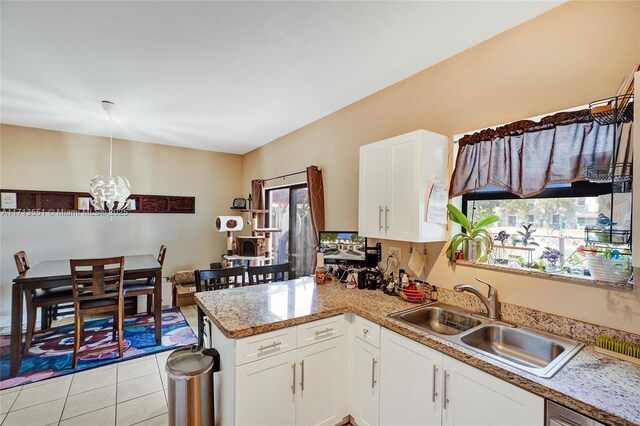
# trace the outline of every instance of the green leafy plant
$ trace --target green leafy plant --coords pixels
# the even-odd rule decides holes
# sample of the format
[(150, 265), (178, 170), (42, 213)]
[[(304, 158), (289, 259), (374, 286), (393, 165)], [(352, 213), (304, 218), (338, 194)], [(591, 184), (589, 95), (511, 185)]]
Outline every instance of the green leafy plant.
[(534, 241), (533, 233), (537, 230), (530, 228), (534, 225), (530, 222), (529, 225), (522, 225), (524, 232), (518, 230), (519, 237), (515, 237), (513, 240), (513, 245), (521, 244), (525, 247), (530, 246), (539, 246), (539, 244)]
[(486, 261), (488, 256), (493, 246), (493, 239), (487, 228), (491, 225), (499, 220), (498, 216), (494, 214), (490, 215), (479, 221), (474, 225), (461, 211), (451, 204), (447, 204), (447, 208), (450, 220), (455, 223), (460, 224), (463, 231), (452, 236), (448, 248), (447, 246), (446, 254), (450, 261), (455, 262), (456, 258), (456, 253), (462, 244), (476, 244), (480, 250), (481, 256), (477, 259), (482, 262)]

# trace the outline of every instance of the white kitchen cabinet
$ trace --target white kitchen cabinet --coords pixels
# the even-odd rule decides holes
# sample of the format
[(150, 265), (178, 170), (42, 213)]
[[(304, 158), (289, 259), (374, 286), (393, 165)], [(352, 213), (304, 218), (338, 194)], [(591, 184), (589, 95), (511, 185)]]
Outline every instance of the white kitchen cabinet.
[(382, 142), (367, 145), (360, 148), (360, 170), (359, 203), (359, 235), (364, 236), (383, 238), (385, 234), (384, 223), (384, 211), (386, 204), (387, 156), (387, 144)]
[(380, 386), (380, 349), (356, 337), (354, 347), (354, 364), (353, 411), (351, 414), (354, 418), (357, 426), (373, 426), (379, 424)]
[(291, 351), (265, 359), (253, 362), (237, 367), (236, 372), (235, 395), (236, 410), (235, 424), (242, 425), (296, 425), (296, 402), (295, 387), (296, 351)]
[(490, 375), (445, 355), (443, 365), (445, 374), (443, 388), (444, 395), (442, 424), (446, 426), (463, 425), (487, 426), (540, 425), (544, 424), (544, 399)]
[(359, 204), (359, 235), (384, 239), (418, 242), (445, 241), (446, 225), (426, 221), (427, 202), (432, 185), (436, 184), (441, 187), (447, 185), (448, 137), (423, 130), (419, 130), (360, 147)]
[(426, 425), (461, 426), (465, 425), (483, 426), (542, 425), (544, 421), (544, 399), (414, 341), (383, 328), (381, 342), (381, 386), (380, 425)]
[(212, 328), (215, 345), (221, 355), (220, 372), (215, 375), (216, 425), (332, 425), (341, 423), (344, 417), (351, 414), (359, 426), (372, 425), (542, 425), (544, 417), (544, 399), (362, 318), (356, 317), (350, 328), (343, 315), (235, 340), (226, 338), (216, 326)]
[(346, 407), (347, 395), (345, 359), (346, 347), (344, 338), (335, 338), (304, 347), (297, 350), (298, 368), (298, 388), (296, 392), (296, 425), (332, 425), (339, 424), (348, 413)]
[(441, 401), (442, 354), (416, 342), (383, 328), (381, 337), (380, 410), (380, 425), (440, 425), (442, 412)]
[(239, 339), (230, 339), (224, 336), (217, 327), (212, 327), (213, 341), (221, 356), (220, 371), (214, 377), (216, 425), (334, 425), (340, 423), (349, 414), (347, 406), (348, 394), (347, 348), (345, 335), (346, 323), (344, 314), (333, 317)]

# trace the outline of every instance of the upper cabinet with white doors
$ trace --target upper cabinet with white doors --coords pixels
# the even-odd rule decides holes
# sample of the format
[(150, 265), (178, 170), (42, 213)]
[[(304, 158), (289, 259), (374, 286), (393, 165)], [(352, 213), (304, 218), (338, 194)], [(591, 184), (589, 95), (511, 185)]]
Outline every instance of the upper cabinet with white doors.
[(448, 140), (446, 136), (423, 130), (412, 132), (360, 147), (359, 202), (359, 234), (367, 237), (416, 242), (445, 241), (446, 225), (427, 221), (427, 201), (433, 185), (447, 186)]

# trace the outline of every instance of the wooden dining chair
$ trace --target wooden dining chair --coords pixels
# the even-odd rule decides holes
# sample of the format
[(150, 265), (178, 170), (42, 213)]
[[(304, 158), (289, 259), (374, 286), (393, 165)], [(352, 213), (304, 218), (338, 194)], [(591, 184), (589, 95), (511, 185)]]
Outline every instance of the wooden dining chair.
[[(142, 296), (146, 296), (147, 308), (147, 314), (151, 315), (152, 311), (155, 283), (155, 278), (151, 278), (149, 279), (125, 280), (123, 285), (124, 297), (135, 297), (134, 302), (137, 301), (137, 297)], [(167, 249), (165, 245), (161, 245), (157, 259), (162, 269)], [(137, 302), (136, 304), (136, 310), (137, 308)]]
[(259, 266), (250, 266), (248, 269), (249, 281), (251, 285), (270, 283), (283, 281), (287, 279), (291, 279), (291, 264), (288, 262), (282, 264)]
[[(233, 287), (239, 287), (244, 286), (246, 282), (245, 277), (245, 266), (237, 266), (239, 267), (217, 269), (199, 270), (195, 270), (196, 291), (198, 292), (218, 290)], [(198, 330), (199, 346), (204, 346), (204, 313), (201, 308), (197, 305), (198, 317)]]
[[(38, 307), (41, 311), (41, 332), (51, 327), (51, 322), (54, 309), (61, 305), (73, 304), (73, 300), (71, 286), (66, 286), (47, 289), (27, 290), (25, 293), (27, 320), (27, 326), (23, 353), (26, 357), (31, 346), (35, 332), (35, 327)], [(14, 254), (17, 269), (19, 274), (23, 274), (30, 269), (30, 264), (26, 252), (20, 251)]]
[[(74, 259), (70, 260), (73, 297), (76, 312), (75, 319), (74, 347), (72, 369), (77, 367), (80, 350), (86, 335), (100, 334), (106, 330), (84, 332), (84, 317), (88, 315), (112, 313), (114, 318), (112, 329), (107, 331), (112, 331), (112, 340), (117, 340), (118, 354), (121, 359), (123, 354), (124, 299), (123, 294), (124, 268), (125, 257), (118, 257), (95, 259)], [(105, 350), (104, 346), (83, 351), (87, 353)]]

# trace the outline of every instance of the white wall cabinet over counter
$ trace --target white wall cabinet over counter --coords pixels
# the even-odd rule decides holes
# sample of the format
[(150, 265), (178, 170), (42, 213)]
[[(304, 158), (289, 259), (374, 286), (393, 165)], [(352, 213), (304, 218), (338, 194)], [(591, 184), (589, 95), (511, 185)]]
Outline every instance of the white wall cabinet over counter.
[(435, 183), (447, 186), (448, 140), (446, 136), (423, 130), (416, 131), (360, 147), (359, 202), (359, 234), (367, 237), (416, 242), (445, 241), (446, 225), (426, 221), (426, 208), (431, 186)]

